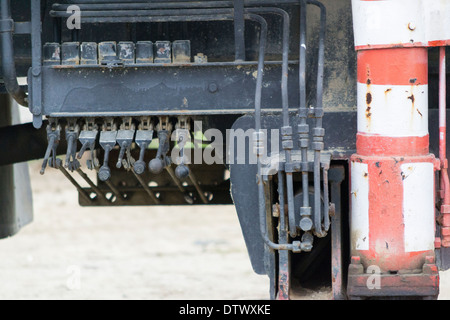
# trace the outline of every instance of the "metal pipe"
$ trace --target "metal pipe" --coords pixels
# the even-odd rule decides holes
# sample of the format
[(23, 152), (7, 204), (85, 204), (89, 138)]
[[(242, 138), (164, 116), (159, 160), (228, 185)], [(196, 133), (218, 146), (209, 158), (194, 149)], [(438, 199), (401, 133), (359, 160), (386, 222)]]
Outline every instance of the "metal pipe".
[[(257, 155), (257, 175), (258, 179), (257, 183), (258, 187), (258, 207), (260, 223), (260, 233), (266, 245), (275, 250), (292, 250), (296, 252), (301, 252), (301, 244), (298, 240), (290, 244), (277, 244), (270, 240), (267, 234), (266, 219), (266, 206), (264, 190), (264, 185), (261, 174), (262, 170), (262, 165), (260, 157)], [(255, 96), (255, 131), (260, 133), (261, 127), (261, 102), (262, 82), (264, 67), (265, 50), (267, 39), (267, 22), (260, 16), (252, 14), (246, 14), (246, 17), (259, 23), (261, 27), (258, 66), (257, 82)]]
[(441, 164), (441, 190), (443, 190), (443, 195), (441, 196), (445, 205), (450, 205), (450, 183), (448, 173), (448, 165), (446, 155), (446, 58), (445, 47), (440, 47), (440, 53), (439, 76), (439, 133), (439, 156)]
[(324, 228), (324, 232), (328, 232), (330, 225), (330, 219), (329, 214), (330, 208), (329, 195), (328, 174), (328, 165), (324, 165), (326, 166), (323, 169), (323, 191), (324, 211), (323, 209), (324, 215), (323, 220)]
[(14, 21), (12, 20), (11, 11), (10, 0), (1, 0), (0, 6), (0, 18), (3, 26), (10, 24), (10, 30), (0, 30), (1, 37), (2, 57), (1, 59), (3, 79), (5, 84), (5, 88), (17, 103), (23, 106), (28, 106), (27, 94), (20, 86), (18, 82), (14, 57), (13, 30)]
[[(132, 10), (147, 9), (190, 8), (228, 8), (233, 7), (233, 0), (220, 1), (184, 1), (150, 2), (141, 2), (133, 0), (129, 1), (119, 1), (122, 3), (111, 3), (107, 1), (102, 1), (81, 0), (77, 1), (72, 1), (75, 3), (67, 4), (61, 4), (57, 3), (53, 4), (52, 9), (55, 11), (66, 11), (69, 5), (78, 5), (81, 10)], [(298, 0), (279, 0), (275, 1), (259, 0), (244, 0), (245, 6), (281, 5), (298, 5)]]
[(186, 22), (209, 21), (220, 21), (233, 20), (233, 15), (222, 15), (220, 16), (212, 14), (213, 15), (194, 15), (186, 16), (182, 15), (178, 16), (157, 16), (125, 17), (87, 17), (81, 16), (81, 23), (119, 23), (156, 22)]
[(245, 29), (244, 8), (244, 0), (233, 0), (234, 11), (234, 26), (235, 48), (235, 61), (246, 61), (245, 33)]
[(320, 174), (321, 168), (320, 166), (321, 162), (321, 150), (323, 150), (323, 141), (324, 133), (322, 117), (323, 119), (323, 85), (324, 63), (324, 55), (326, 19), (326, 9), (320, 2), (313, 0), (307, 0), (307, 4), (312, 4), (318, 6), (321, 13), (320, 24), (318, 62), (317, 79), (316, 106), (314, 110), (315, 122), (315, 127), (313, 131), (314, 164), (314, 225), (317, 236), (322, 237), (326, 235), (322, 229), (321, 191), (320, 181), (321, 182)]
[(309, 200), (309, 178), (308, 157), (309, 133), (309, 126), (307, 123), (307, 116), (308, 112), (306, 104), (306, 57), (307, 53), (306, 40), (307, 14), (307, 6), (305, 0), (300, 0), (300, 36), (299, 59), (299, 115), (300, 121), (298, 131), (300, 140), (301, 160), (302, 164), (301, 166), (303, 198), (303, 202), (301, 210), (304, 215), (310, 218), (311, 214), (311, 210)]
[[(233, 10), (228, 8), (224, 9), (218, 9), (214, 8), (212, 9), (178, 9), (156, 10), (125, 10), (103, 11), (83, 11), (82, 16), (86, 18), (103, 17), (139, 17), (162, 16), (168, 16), (207, 15), (215, 14), (219, 15), (224, 14), (233, 14)], [(64, 11), (54, 11), (50, 11), (50, 16), (57, 18), (66, 18), (71, 17), (72, 13)]]
[[(292, 141), (292, 128), (290, 127), (289, 114), (288, 83), (288, 73), (289, 51), (290, 25), (290, 20), (289, 15), (284, 9), (268, 7), (266, 8), (250, 8), (246, 10), (247, 12), (270, 13), (276, 14), (281, 16), (283, 21), (282, 46), (282, 75), (281, 79), (282, 103), (283, 127), (289, 131), (287, 139), (290, 142), (284, 146), (285, 152), (285, 162), (289, 165), (292, 161), (291, 157)], [(287, 193), (289, 225), (289, 231), (292, 237), (297, 236), (297, 227), (295, 217), (294, 192), (293, 183), (293, 175), (289, 171), (286, 175)]]

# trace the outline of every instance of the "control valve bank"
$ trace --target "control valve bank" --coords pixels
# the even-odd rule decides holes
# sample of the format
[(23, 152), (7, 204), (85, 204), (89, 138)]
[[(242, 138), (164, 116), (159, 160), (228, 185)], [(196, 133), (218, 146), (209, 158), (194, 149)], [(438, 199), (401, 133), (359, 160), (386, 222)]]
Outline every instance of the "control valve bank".
[[(450, 0), (433, 1), (425, 0), (215, 0), (211, 1), (151, 0), (0, 0), (1, 69), (0, 74), (0, 185), (0, 239), (12, 236), (33, 220), (27, 161), (42, 160), (41, 174), (55, 169), (76, 188), (80, 207), (148, 206), (149, 216), (154, 206), (204, 206), (235, 205), (253, 271), (268, 276), (270, 299), (293, 299), (298, 288), (316, 289), (329, 286), (333, 299), (436, 299), (439, 294), (439, 271), (450, 268), (450, 184), (446, 154), (447, 84), (446, 47), (450, 42)], [(226, 305), (220, 313), (269, 312), (264, 308)], [(17, 112), (25, 106), (33, 117), (31, 123), (17, 123)], [(185, 307), (180, 313), (217, 311)]]

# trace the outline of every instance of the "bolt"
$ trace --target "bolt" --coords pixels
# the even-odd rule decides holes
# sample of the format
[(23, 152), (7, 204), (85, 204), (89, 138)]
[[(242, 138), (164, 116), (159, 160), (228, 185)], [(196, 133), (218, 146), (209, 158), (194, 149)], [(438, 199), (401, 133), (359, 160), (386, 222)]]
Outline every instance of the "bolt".
[(312, 229), (313, 223), (311, 218), (309, 217), (302, 217), (300, 220), (299, 225), (301, 230), (304, 231), (310, 231)]
[(208, 87), (209, 92), (214, 93), (218, 91), (218, 87), (216, 83), (212, 82), (214, 83), (210, 83)]

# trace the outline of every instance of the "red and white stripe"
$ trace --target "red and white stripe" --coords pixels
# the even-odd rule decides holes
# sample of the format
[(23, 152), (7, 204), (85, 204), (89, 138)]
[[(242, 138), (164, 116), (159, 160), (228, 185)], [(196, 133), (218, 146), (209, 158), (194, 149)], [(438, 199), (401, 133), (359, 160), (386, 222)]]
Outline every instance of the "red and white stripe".
[[(357, 153), (351, 157), (351, 256), (360, 256), (364, 266), (376, 265), (384, 272), (421, 269), (427, 256), (434, 256), (435, 225), (434, 204), (434, 182), (435, 156), (429, 153), (428, 112), (428, 47), (432, 33), (428, 24), (432, 24), (429, 18), (432, 14), (425, 9), (428, 1), (414, 0), (376, 1), (352, 0), (355, 36), (355, 44), (357, 51), (357, 108), (358, 114)], [(446, 30), (436, 36), (440, 38), (450, 32)]]

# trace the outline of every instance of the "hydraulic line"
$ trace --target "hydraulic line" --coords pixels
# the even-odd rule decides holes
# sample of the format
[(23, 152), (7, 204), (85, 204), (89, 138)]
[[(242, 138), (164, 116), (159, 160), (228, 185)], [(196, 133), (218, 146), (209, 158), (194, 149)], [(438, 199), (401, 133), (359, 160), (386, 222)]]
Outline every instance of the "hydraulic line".
[[(262, 82), (264, 67), (265, 50), (267, 38), (267, 22), (260, 16), (252, 14), (246, 14), (246, 17), (257, 22), (261, 25), (260, 43), (258, 63), (258, 68), (256, 89), (255, 98), (255, 121), (256, 145), (257, 149), (261, 142), (263, 142), (261, 138), (261, 102)], [(257, 174), (258, 179), (257, 183), (258, 187), (258, 206), (260, 222), (260, 229), (261, 235), (266, 245), (275, 250), (291, 250), (295, 252), (301, 252), (301, 245), (300, 241), (295, 241), (291, 244), (277, 244), (270, 240), (267, 234), (266, 219), (266, 206), (264, 190), (264, 184), (262, 175), (261, 150), (257, 150)]]
[[(282, 9), (269, 7), (271, 8), (248, 8), (246, 12), (271, 13), (281, 15), (283, 23), (282, 46), (282, 78), (281, 85), (282, 107), (283, 126), (281, 134), (283, 138), (283, 147), (285, 151), (286, 164), (290, 164), (292, 162), (291, 155), (291, 150), (293, 149), (292, 132), (292, 127), (290, 126), (289, 115), (288, 83), (288, 69), (289, 49), (290, 27), (290, 22), (288, 13)], [(289, 232), (292, 237), (297, 236), (297, 229), (295, 217), (294, 195), (293, 184), (293, 179), (292, 172), (286, 173), (287, 197), (288, 202)]]
[(307, 219), (311, 219), (311, 208), (309, 202), (309, 176), (308, 159), (309, 131), (309, 126), (306, 121), (308, 113), (306, 105), (306, 56), (307, 52), (306, 41), (306, 25), (307, 13), (306, 15), (307, 6), (305, 0), (300, 0), (300, 37), (299, 60), (299, 97), (300, 101), (299, 110), (299, 115), (300, 121), (298, 126), (298, 130), (301, 154), (301, 168), (302, 180), (303, 200), (303, 204), (300, 210), (300, 214)]
[[(325, 132), (323, 125), (323, 90), (324, 60), (324, 56), (326, 17), (326, 10), (323, 4), (314, 0), (307, 0), (307, 3), (315, 5), (319, 7), (321, 13), (320, 16), (320, 28), (319, 39), (318, 60), (317, 81), (316, 102), (316, 106), (314, 110), (315, 126), (313, 129), (313, 142), (312, 144), (314, 151), (314, 224), (316, 235), (322, 237), (326, 235), (322, 229), (321, 190), (320, 182), (321, 183), (320, 175), (321, 169), (321, 152), (324, 148), (323, 139)], [(323, 215), (328, 215), (328, 212), (323, 211)]]
[[(1, 0), (0, 5), (0, 18), (2, 26), (0, 31), (2, 52), (1, 53), (1, 60), (3, 79), (5, 84), (5, 88), (17, 103), (23, 106), (28, 106), (28, 102), (26, 92), (22, 89), (18, 83), (14, 58), (13, 31), (14, 20), (12, 20), (10, 0)], [(10, 30), (4, 30), (4, 27), (9, 23)]]

